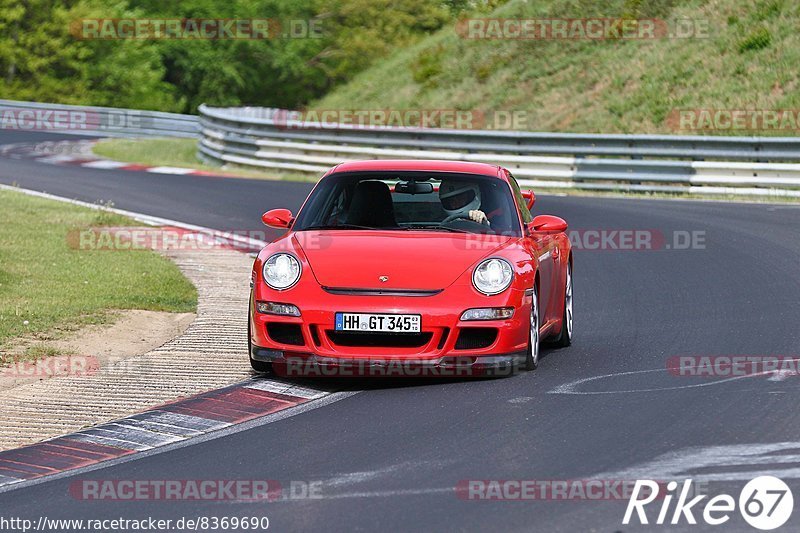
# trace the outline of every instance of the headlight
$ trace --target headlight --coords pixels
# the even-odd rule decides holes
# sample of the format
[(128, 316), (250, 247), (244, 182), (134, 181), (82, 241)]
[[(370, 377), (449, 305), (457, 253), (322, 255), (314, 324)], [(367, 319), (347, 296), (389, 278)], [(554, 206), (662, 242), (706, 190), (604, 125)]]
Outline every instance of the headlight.
[(268, 258), (263, 265), (263, 276), (266, 283), (269, 287), (278, 290), (284, 290), (290, 288), (299, 280), (302, 270), (300, 263), (294, 256), (286, 253), (276, 253)]
[(475, 269), (472, 276), (473, 284), (478, 291), (487, 295), (493, 295), (501, 293), (509, 287), (513, 278), (513, 270), (511, 265), (508, 261), (498, 258), (490, 258), (480, 263)]

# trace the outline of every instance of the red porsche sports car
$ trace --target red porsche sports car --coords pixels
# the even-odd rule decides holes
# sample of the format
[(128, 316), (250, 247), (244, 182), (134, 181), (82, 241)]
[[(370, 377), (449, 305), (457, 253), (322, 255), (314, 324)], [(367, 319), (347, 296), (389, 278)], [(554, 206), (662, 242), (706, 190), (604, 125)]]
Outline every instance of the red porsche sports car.
[(295, 217), (288, 209), (274, 209), (261, 216), (267, 226), (289, 230), (260, 251), (252, 270), (249, 322), (249, 354), (254, 370), (264, 372), (284, 368), (298, 376), (297, 369), (354, 368), (369, 374), (368, 369), (395, 368), (458, 369), (485, 375), (520, 368), (536, 369), (542, 340), (564, 347), (571, 343), (573, 323), (572, 254), (565, 221), (552, 215), (531, 216), (535, 195), (530, 191), (521, 191), (514, 177), (504, 168), (487, 164), (449, 161), (373, 160), (340, 164), (327, 172), (314, 188)]

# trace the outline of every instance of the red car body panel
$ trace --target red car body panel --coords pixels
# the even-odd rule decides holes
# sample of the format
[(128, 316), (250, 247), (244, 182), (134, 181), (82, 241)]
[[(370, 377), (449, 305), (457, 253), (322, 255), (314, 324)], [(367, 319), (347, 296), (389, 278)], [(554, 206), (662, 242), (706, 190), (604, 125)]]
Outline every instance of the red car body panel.
[[(392, 289), (410, 289), (433, 290), (448, 287), (466, 270), (495, 249), (499, 249), (514, 241), (506, 237), (481, 236), (480, 246), (470, 248), (469, 241), (462, 236), (445, 233), (415, 232), (408, 233), (346, 230), (342, 231), (326, 231), (324, 236), (315, 231), (302, 240), (312, 245), (302, 247), (309, 260), (311, 271), (322, 286), (336, 287), (383, 288), (378, 276), (385, 275), (390, 277)], [(443, 251), (451, 249), (458, 253), (447, 254), (447, 261), (442, 261)], [(353, 260), (357, 256), (359, 263), (357, 270), (352, 267)]]
[(342, 163), (330, 169), (324, 176), (334, 173), (347, 172), (376, 171), (414, 171), (437, 172), (447, 172), (502, 177), (507, 171), (501, 167), (483, 163), (457, 161), (437, 160), (365, 160)]
[[(521, 236), (482, 235), (421, 231), (337, 230), (288, 232), (261, 250), (253, 265), (250, 323), (251, 358), (258, 349), (269, 353), (271, 362), (276, 356), (313, 357), (345, 361), (364, 359), (434, 361), (449, 357), (471, 357), (477, 360), (491, 355), (524, 353), (528, 345), (530, 329), (531, 289), (538, 282), (541, 338), (559, 334), (562, 326), (567, 265), (572, 259), (569, 239), (564, 232), (538, 232), (520, 222)], [(421, 314), (423, 336), (418, 346), (357, 346), (341, 343), (334, 330), (336, 312), (403, 314)], [(486, 164), (445, 161), (375, 161), (342, 163), (324, 175), (361, 171), (418, 171), (478, 174), (509, 182), (511, 174), (503, 168)], [(514, 268), (514, 278), (509, 289), (492, 296), (483, 295), (472, 284), (472, 273), (477, 264), (489, 257), (504, 257)], [(269, 256), (282, 251), (295, 255), (302, 267), (302, 275), (295, 285), (285, 290), (274, 290), (265, 283), (262, 272), (263, 263)], [(497, 335), (489, 346), (456, 350), (456, 343), (463, 328), (496, 328)], [(465, 310), (485, 307), (513, 307), (515, 313), (508, 320), (460, 321)], [(268, 324), (297, 324), (302, 332), (302, 339), (291, 344), (281, 342), (268, 332)], [(291, 304), (299, 308), (301, 317), (262, 314), (255, 311), (255, 304), (262, 301)], [(380, 281), (380, 276), (388, 276), (389, 282)]]

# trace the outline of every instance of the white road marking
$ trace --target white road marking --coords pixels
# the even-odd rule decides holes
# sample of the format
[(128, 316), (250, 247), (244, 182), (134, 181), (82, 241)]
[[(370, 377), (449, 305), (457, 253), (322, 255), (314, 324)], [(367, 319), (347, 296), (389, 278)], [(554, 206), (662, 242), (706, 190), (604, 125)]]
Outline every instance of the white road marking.
[(80, 166), (88, 168), (105, 169), (113, 169), (120, 168), (131, 164), (117, 161), (109, 160), (95, 160), (97, 161), (92, 161), (81, 164)]
[(112, 438), (134, 442), (153, 447), (160, 446), (188, 438), (185, 436), (168, 433), (164, 430), (158, 431), (133, 424), (126, 424), (125, 418), (119, 421), (92, 428), (103, 432), (98, 432), (99, 435), (107, 435)]
[(139, 421), (169, 427), (176, 427), (182, 429), (187, 429), (200, 432), (215, 430), (230, 426), (230, 423), (179, 413), (166, 411), (154, 410), (132, 416), (125, 419), (127, 421)]
[(446, 466), (455, 462), (454, 460), (442, 460), (438, 461), (408, 461), (372, 470), (341, 473), (324, 480), (320, 480), (324, 487), (336, 487), (353, 485), (384, 477), (392, 477), (397, 471), (407, 471), (411, 469), (425, 470), (429, 470), (433, 468)]
[(73, 155), (54, 155), (50, 156), (41, 157), (36, 159), (37, 162), (48, 163), (52, 164), (69, 162), (80, 158), (79, 156)]
[(2, 475), (0, 475), (0, 486), (9, 485), (22, 482), (25, 479), (18, 478)]
[[(663, 454), (649, 461), (644, 462), (620, 470), (600, 473), (591, 477), (597, 479), (649, 479), (658, 480), (681, 479), (692, 479), (698, 481), (730, 481), (749, 480), (762, 475), (772, 475), (784, 479), (800, 479), (800, 442), (781, 442), (779, 443), (757, 443), (730, 445), (688, 447)], [(777, 464), (787, 464), (785, 468), (769, 466)], [(696, 472), (697, 469), (712, 470), (707, 472)]]
[(614, 373), (584, 378), (560, 385), (547, 392), (547, 394), (593, 395), (610, 394), (619, 394), (653, 392), (666, 391), (704, 387), (716, 385), (736, 380), (769, 374), (773, 374), (773, 371), (738, 376), (722, 379), (717, 379), (704, 383), (676, 386), (656, 388), (595, 391), (583, 391), (577, 390), (578, 386), (586, 383), (614, 377), (646, 373), (661, 372), (667, 372), (667, 368), (654, 369)]
[[(394, 490), (354, 492), (326, 494), (324, 492), (317, 496), (306, 499), (279, 498), (269, 502), (270, 504), (281, 503), (302, 502), (306, 503), (316, 501), (363, 498), (386, 498), (408, 496), (433, 495), (438, 494), (446, 494), (450, 493), (455, 495), (456, 491), (456, 487), (443, 487), (439, 488), (401, 489)], [(239, 503), (252, 504), (253, 500), (236, 500), (225, 503)]]
[[(386, 478), (390, 479), (399, 471), (406, 471), (410, 469), (427, 470), (438, 467), (442, 468), (457, 461), (451, 460), (441, 461), (408, 461), (373, 470), (342, 473), (330, 478), (318, 481), (320, 488), (319, 495), (310, 499), (315, 500), (329, 500), (359, 498), (381, 498), (399, 496), (406, 496), (427, 495), (456, 492), (456, 486), (437, 488), (422, 488), (383, 490), (372, 491), (368, 490), (344, 492), (335, 492), (330, 489), (341, 489), (366, 482)], [(298, 501), (289, 497), (281, 498), (275, 501)], [(251, 501), (243, 500), (234, 503), (252, 503)]]
[(145, 171), (153, 173), (172, 174), (182, 175), (185, 174), (189, 174), (195, 171), (195, 169), (177, 167), (163, 166), (153, 167), (144, 169)]
[(114, 447), (126, 450), (142, 451), (152, 449), (152, 446), (122, 440), (108, 436), (103, 436), (87, 432), (80, 432), (77, 433), (66, 435), (70, 440), (74, 440)]
[(313, 399), (321, 397), (327, 394), (323, 391), (302, 387), (294, 384), (264, 379), (257, 379), (243, 386), (246, 388), (287, 395), (308, 399)]
[(510, 402), (508, 403), (517, 404), (523, 404), (531, 401), (535, 399), (532, 397), (526, 397), (524, 396), (522, 397), (513, 398), (506, 401)]
[(772, 376), (768, 378), (768, 381), (780, 382), (784, 381), (790, 377), (795, 377), (798, 375), (797, 372), (789, 370), (777, 370), (779, 371), (774, 371)]

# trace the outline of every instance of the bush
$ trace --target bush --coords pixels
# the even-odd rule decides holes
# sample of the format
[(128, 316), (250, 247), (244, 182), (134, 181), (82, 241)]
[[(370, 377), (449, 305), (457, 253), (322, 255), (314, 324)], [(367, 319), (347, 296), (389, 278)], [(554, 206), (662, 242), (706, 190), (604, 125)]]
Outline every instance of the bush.
[(442, 64), (442, 59), (444, 52), (444, 48), (440, 45), (435, 47), (422, 50), (417, 57), (411, 66), (413, 80), (417, 83), (426, 86), (435, 86), (434, 78), (442, 73), (443, 69)]

